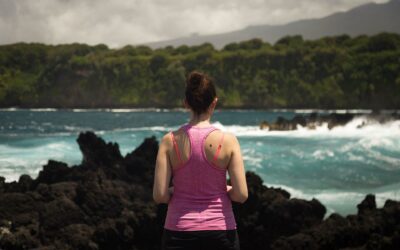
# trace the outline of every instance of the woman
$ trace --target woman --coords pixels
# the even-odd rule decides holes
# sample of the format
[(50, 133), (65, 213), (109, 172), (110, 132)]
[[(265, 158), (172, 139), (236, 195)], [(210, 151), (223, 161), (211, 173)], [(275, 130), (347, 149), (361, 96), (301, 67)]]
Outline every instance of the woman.
[[(207, 75), (199, 72), (193, 72), (187, 77), (184, 104), (191, 112), (191, 120), (176, 131), (168, 133), (163, 137), (159, 147), (156, 164), (153, 191), (154, 200), (158, 203), (168, 203), (168, 210), (164, 226), (162, 241), (162, 249), (239, 249), (239, 241), (236, 229), (236, 223), (232, 209), (231, 201), (242, 203), (246, 201), (248, 194), (243, 161), (238, 140), (233, 134), (223, 132), (210, 124), (210, 120), (218, 100), (213, 82)], [(227, 185), (226, 177), (228, 171), (231, 181), (231, 186)], [(169, 187), (171, 176), (172, 176), (173, 187)]]

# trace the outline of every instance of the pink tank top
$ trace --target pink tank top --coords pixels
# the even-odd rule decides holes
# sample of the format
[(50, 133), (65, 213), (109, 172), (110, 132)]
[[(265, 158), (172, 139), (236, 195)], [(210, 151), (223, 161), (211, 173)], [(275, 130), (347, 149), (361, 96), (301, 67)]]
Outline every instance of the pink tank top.
[(204, 145), (205, 139), (209, 133), (217, 129), (216, 127), (212, 126), (201, 128), (192, 126), (188, 124), (181, 127), (187, 134), (190, 141), (191, 153), (187, 161), (172, 171), (174, 192), (169, 202), (164, 228), (171, 230), (180, 231), (215, 230), (229, 230), (236, 229), (236, 223), (232, 208), (232, 204), (227, 192), (226, 176), (227, 170), (219, 168), (208, 161), (204, 151)]

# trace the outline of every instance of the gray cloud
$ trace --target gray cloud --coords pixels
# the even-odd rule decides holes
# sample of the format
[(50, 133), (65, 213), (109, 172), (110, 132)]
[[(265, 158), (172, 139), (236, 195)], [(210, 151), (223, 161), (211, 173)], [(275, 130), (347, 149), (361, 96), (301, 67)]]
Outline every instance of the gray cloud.
[[(180, 0), (115, 0), (111, 1), (103, 0), (0, 0), (0, 44), (12, 43), (21, 41), (30, 42), (41, 42), (53, 44), (79, 42), (91, 44), (105, 43), (112, 47), (169, 39), (188, 35), (193, 33), (204, 34), (220, 33), (240, 29), (250, 25), (265, 24), (281, 24), (305, 18), (317, 18), (339, 11), (344, 11), (373, 0), (251, 0)], [(374, 0), (378, 3), (387, 2), (387, 0)]]

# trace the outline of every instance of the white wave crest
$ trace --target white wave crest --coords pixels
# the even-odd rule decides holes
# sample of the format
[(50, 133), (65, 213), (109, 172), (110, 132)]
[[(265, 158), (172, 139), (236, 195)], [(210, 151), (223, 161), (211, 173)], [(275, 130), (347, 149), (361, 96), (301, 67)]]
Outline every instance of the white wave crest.
[(148, 107), (150, 108), (96, 108), (98, 109), (89, 108), (85, 109), (85, 108), (80, 109), (80, 108), (71, 109), (72, 112), (110, 112), (117, 113), (136, 112), (163, 112), (178, 111), (182, 111), (185, 109), (178, 108), (174, 109), (156, 108)]
[(24, 111), (41, 112), (51, 112), (58, 111), (58, 109), (54, 108), (19, 108), (14, 107), (10, 108), (0, 108), (0, 111)]
[(333, 151), (329, 150), (317, 150), (312, 153), (312, 155), (313, 157), (318, 160), (322, 160), (326, 158), (327, 157), (333, 157), (335, 155)]
[(357, 205), (364, 199), (367, 194), (374, 194), (376, 199), (376, 203), (378, 208), (383, 207), (385, 201), (389, 199), (394, 200), (400, 201), (400, 183), (395, 184), (386, 186), (375, 190), (369, 190), (354, 192), (350, 191), (336, 190), (308, 190), (301, 191), (300, 189), (291, 187), (285, 185), (269, 184), (264, 182), (265, 185), (270, 187), (281, 188), (287, 191), (291, 194), (291, 198), (298, 198), (303, 199), (310, 200), (314, 198), (320, 201), (327, 209), (327, 213), (325, 214), (325, 218), (331, 214), (335, 212), (340, 214), (344, 216), (350, 214), (355, 214), (357, 211)]
[(126, 132), (133, 131), (131, 132), (140, 131), (160, 131), (167, 132), (175, 130), (179, 128), (179, 126), (168, 127), (160, 126), (144, 126), (146, 127), (142, 127), (124, 128), (117, 128), (112, 130), (112, 132)]
[(34, 108), (30, 109), (27, 109), (27, 110), (35, 112), (51, 112), (58, 111), (58, 109), (54, 108)]
[(57, 142), (53, 142), (33, 147), (20, 147), (5, 145), (0, 145), (0, 176), (4, 176), (8, 182), (17, 180), (21, 174), (29, 174), (32, 178), (36, 177), (38, 173), (47, 162), (50, 159), (66, 162), (79, 163), (81, 160), (81, 155), (77, 154), (79, 150), (78, 146), (67, 141), (61, 141)]
[(327, 123), (323, 123), (314, 129), (312, 129), (298, 125), (296, 130), (286, 131), (270, 131), (267, 129), (262, 129), (258, 126), (225, 125), (218, 122), (214, 123), (214, 125), (225, 131), (230, 132), (238, 136), (249, 136), (253, 137), (258, 136), (273, 136), (296, 137), (318, 137), (322, 136), (333, 137), (352, 137), (359, 138), (365, 137), (369, 138), (374, 137), (374, 138), (383, 137), (400, 138), (400, 120), (389, 121), (385, 123), (381, 123), (371, 120), (366, 117), (357, 117), (343, 126), (337, 126), (329, 130)]

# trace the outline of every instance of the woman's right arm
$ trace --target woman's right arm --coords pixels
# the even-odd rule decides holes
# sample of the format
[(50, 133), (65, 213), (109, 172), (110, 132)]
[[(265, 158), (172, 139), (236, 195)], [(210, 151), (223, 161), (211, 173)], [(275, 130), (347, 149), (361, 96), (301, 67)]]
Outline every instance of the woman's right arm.
[(173, 190), (172, 188), (169, 188), (169, 185), (172, 173), (171, 167), (168, 155), (168, 148), (172, 146), (170, 146), (169, 137), (167, 133), (163, 138), (160, 144), (157, 155), (155, 170), (153, 188), (153, 198), (156, 203), (168, 203), (171, 197)]
[(240, 145), (235, 135), (229, 133), (229, 140), (232, 147), (231, 158), (228, 167), (228, 171), (231, 183), (232, 189), (228, 186), (227, 190), (231, 200), (236, 202), (243, 203), (247, 200), (248, 196), (248, 192), (245, 173), (244, 165), (240, 148)]

